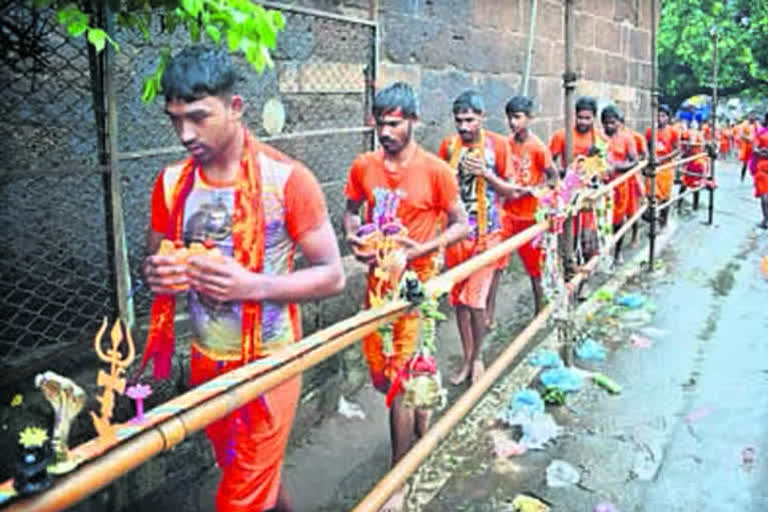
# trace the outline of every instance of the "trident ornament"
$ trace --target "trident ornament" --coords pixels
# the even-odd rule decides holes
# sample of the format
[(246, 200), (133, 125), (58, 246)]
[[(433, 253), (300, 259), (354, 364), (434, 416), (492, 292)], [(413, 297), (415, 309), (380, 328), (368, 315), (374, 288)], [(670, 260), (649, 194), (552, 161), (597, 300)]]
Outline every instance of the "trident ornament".
[[(110, 423), (114, 407), (114, 393), (123, 394), (126, 386), (126, 380), (123, 376), (125, 369), (133, 362), (135, 355), (135, 346), (129, 329), (126, 329), (126, 335), (124, 339), (120, 319), (116, 320), (110, 332), (111, 347), (104, 351), (101, 342), (107, 327), (107, 319), (105, 318), (94, 340), (94, 346), (99, 359), (110, 365), (110, 373), (100, 370), (97, 379), (97, 385), (104, 388), (103, 394), (97, 398), (101, 405), (99, 417), (92, 410), (91, 415), (95, 429), (100, 439), (106, 442), (115, 441), (115, 427)], [(119, 349), (124, 340), (127, 344), (127, 353), (124, 357)]]

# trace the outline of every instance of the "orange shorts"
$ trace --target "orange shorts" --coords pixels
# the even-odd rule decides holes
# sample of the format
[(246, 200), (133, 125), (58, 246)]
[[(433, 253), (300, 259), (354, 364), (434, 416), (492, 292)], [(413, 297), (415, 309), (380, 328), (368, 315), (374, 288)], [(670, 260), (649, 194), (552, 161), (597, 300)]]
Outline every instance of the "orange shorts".
[[(222, 472), (216, 499), (217, 512), (241, 512), (270, 509), (275, 507), (280, 486), (283, 457), (301, 391), (301, 375), (286, 381), (221, 419), (209, 425), (205, 430), (213, 446), (217, 463)], [(191, 349), (190, 376), (190, 385), (196, 386), (241, 366), (240, 361), (222, 361), (209, 358), (193, 345)]]
[[(542, 274), (541, 269), (544, 255), (542, 250), (538, 247), (533, 247), (533, 240), (531, 240), (519, 247), (517, 251), (526, 272), (529, 276), (536, 278), (540, 278)], [(510, 218), (506, 220), (506, 231), (513, 236), (536, 224), (535, 220), (515, 219)]]
[[(499, 269), (499, 260), (480, 269), (464, 280), (454, 285), (451, 291), (450, 298), (451, 305), (462, 304), (477, 309), (486, 309), (487, 299), (495, 272)], [(501, 233), (496, 233), (488, 238), (481, 248), (474, 240), (464, 240), (453, 245), (446, 249), (445, 258), (446, 267), (451, 268), (488, 249), (497, 245), (501, 240)]]
[(625, 221), (629, 200), (629, 186), (626, 180), (624, 182), (615, 187), (613, 191), (613, 215), (612, 222), (614, 226), (619, 225)]

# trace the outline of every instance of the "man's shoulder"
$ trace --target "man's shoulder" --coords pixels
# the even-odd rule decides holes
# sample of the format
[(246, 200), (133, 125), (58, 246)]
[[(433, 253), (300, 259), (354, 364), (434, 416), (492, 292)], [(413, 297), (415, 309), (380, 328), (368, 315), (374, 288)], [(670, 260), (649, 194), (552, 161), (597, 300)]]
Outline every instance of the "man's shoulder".
[(172, 185), (177, 181), (190, 159), (188, 157), (167, 165), (159, 172), (159, 179), (163, 180), (164, 185)]
[(361, 153), (356, 156), (352, 163), (352, 167), (359, 167), (366, 168), (375, 165), (380, 165), (383, 160), (383, 156), (380, 150), (374, 150)]
[(452, 175), (455, 174), (453, 170), (443, 159), (420, 146), (419, 145), (417, 158), (416, 158), (414, 163), (423, 169), (428, 171), (437, 173), (446, 172)]

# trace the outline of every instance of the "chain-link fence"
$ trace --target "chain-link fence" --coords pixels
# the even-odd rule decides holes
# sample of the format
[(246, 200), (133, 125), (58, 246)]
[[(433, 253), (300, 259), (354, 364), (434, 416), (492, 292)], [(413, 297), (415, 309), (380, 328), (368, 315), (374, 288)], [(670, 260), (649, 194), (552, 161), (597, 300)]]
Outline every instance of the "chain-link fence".
[(0, 138), (4, 141), (0, 148), (0, 219), (3, 242), (0, 246), (0, 374), (3, 380), (12, 379), (18, 368), (34, 368), (33, 361), (44, 361), (63, 348), (89, 345), (103, 315), (112, 311), (108, 256), (108, 232), (105, 227), (104, 184), (98, 163), (99, 145), (88, 49), (83, 41), (69, 38), (50, 11), (31, 9), (31, 2), (6, 3), (1, 9), (3, 48), (0, 63)]
[[(3, 45), (0, 80), (4, 93), (0, 98), (0, 135), (3, 139), (0, 173), (0, 221), (4, 225), (0, 256), (0, 376), (38, 371), (33, 361), (42, 361), (54, 351), (88, 352), (102, 315), (115, 315), (113, 274), (126, 270), (113, 268), (110, 211), (101, 150), (104, 146), (104, 110), (93, 105), (104, 105), (99, 60), (81, 39), (68, 38), (51, 11), (31, 8), (32, 1), (16, 0), (1, 8)], [(334, 225), (339, 226), (344, 204), (341, 193), (347, 169), (354, 156), (373, 147), (372, 130), (363, 125), (372, 92), (367, 73), (375, 67), (375, 24), (363, 20), (299, 7), (285, 7), (286, 29), (279, 36), (274, 67), (257, 76), (244, 61), (238, 61), (242, 79), (238, 89), (246, 101), (245, 121), (254, 134), (307, 165), (316, 174), (325, 191)], [(110, 69), (116, 87), (121, 198), (135, 310), (139, 318), (149, 312), (150, 297), (140, 280), (139, 271), (150, 210), (150, 194), (156, 176), (164, 166), (185, 156), (164, 113), (161, 99), (148, 107), (140, 100), (143, 78), (152, 72), (162, 47), (183, 45), (184, 33), (166, 34), (158, 22), (149, 41), (134, 32), (117, 29), (116, 38), (121, 46)], [(285, 112), (285, 124), (281, 133), (268, 137), (262, 122), (264, 104), (271, 99), (281, 102)], [(361, 4), (356, 15), (366, 11)]]

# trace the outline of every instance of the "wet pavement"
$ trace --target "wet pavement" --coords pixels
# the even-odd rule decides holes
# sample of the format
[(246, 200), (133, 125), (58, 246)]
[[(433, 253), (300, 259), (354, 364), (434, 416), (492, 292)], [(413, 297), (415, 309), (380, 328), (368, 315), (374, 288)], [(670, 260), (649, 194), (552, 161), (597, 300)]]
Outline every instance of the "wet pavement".
[[(618, 511), (768, 510), (768, 352), (768, 280), (760, 274), (759, 260), (768, 253), (768, 233), (756, 228), (759, 212), (750, 184), (739, 184), (736, 165), (720, 163), (714, 226), (705, 226), (706, 208), (673, 219), (671, 242), (661, 254), (659, 267), (652, 280), (642, 275), (629, 280), (621, 293), (641, 293), (649, 299), (648, 306), (634, 311), (611, 312), (598, 320), (602, 325), (600, 341), (609, 348), (608, 360), (588, 365), (613, 377), (624, 387), (621, 395), (611, 395), (592, 384), (568, 399), (568, 407), (547, 407), (564, 431), (547, 449), (504, 458), (495, 455), (490, 434), (505, 430), (495, 421), (493, 407), (477, 408), (459, 428), (463, 435), (448, 440), (419, 473), (433, 475), (432, 499), (425, 506), (411, 505), (410, 510), (447, 511), (483, 511), (512, 510), (510, 502), (518, 493), (536, 496), (561, 511), (591, 511), (596, 504), (609, 501)], [(553, 460), (561, 460), (578, 471), (578, 482), (560, 488), (547, 485), (546, 470)], [(633, 345), (628, 342), (633, 333), (645, 342)]]

